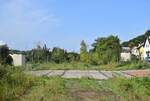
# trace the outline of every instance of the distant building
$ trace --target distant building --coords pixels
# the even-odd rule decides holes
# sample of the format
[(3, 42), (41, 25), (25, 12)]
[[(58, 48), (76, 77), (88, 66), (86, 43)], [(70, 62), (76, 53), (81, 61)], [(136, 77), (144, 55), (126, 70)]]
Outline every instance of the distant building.
[(137, 49), (138, 49), (141, 60), (143, 60), (150, 61), (150, 37), (148, 37), (145, 42), (139, 45)]
[(9, 55), (12, 57), (13, 61), (13, 65), (16, 66), (21, 66), (25, 65), (25, 56), (21, 54), (15, 54), (11, 55), (13, 54)]
[(141, 60), (144, 60), (144, 43), (140, 44), (139, 45), (137, 48), (139, 52), (139, 56)]
[(122, 51), (120, 55), (121, 57), (121, 61), (130, 61), (131, 59), (131, 49), (128, 47), (122, 47)]
[(131, 50), (131, 54), (135, 56), (139, 57), (140, 53), (139, 52), (138, 47), (133, 47)]
[(146, 60), (150, 61), (150, 37), (148, 37), (145, 42), (144, 47), (144, 60)]

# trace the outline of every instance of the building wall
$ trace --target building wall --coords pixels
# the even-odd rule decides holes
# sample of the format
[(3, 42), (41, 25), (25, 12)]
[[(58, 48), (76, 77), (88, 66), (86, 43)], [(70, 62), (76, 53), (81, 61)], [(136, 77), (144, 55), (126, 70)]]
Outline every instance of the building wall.
[(142, 47), (144, 46), (140, 47), (139, 51), (141, 60), (144, 60), (144, 47)]
[(137, 58), (140, 54), (138, 49), (136, 48), (138, 47), (133, 47), (131, 51), (131, 54), (137, 56)]
[(147, 38), (144, 48), (144, 59), (146, 59), (148, 55), (147, 56), (147, 52), (150, 52), (150, 44)]
[(121, 53), (121, 61), (130, 61), (131, 59), (131, 53)]
[(25, 65), (25, 56), (21, 54), (14, 54), (12, 55), (11, 55), (13, 59), (13, 65), (16, 66), (21, 66)]

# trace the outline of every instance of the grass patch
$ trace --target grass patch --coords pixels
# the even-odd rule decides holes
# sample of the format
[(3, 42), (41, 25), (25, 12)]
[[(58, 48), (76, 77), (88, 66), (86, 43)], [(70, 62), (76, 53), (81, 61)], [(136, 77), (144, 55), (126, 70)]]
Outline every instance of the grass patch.
[(78, 79), (65, 79), (58, 77), (48, 78), (44, 77), (46, 78), (40, 78), (40, 83), (38, 83), (38, 85), (33, 87), (29, 93), (23, 96), (20, 100), (21, 101), (149, 101), (150, 99), (150, 78), (134, 78), (130, 79), (120, 78), (116, 78), (105, 81), (99, 81), (91, 79), (86, 78)]
[(119, 96), (120, 100), (121, 101), (149, 101), (150, 99), (150, 86), (147, 85), (150, 85), (150, 78), (133, 78), (128, 80), (123, 78), (114, 78), (116, 79), (111, 79), (107, 81), (102, 83), (103, 86), (104, 84), (106, 88), (104, 89), (108, 89), (109, 87), (109, 91), (110, 90)]
[(50, 70), (48, 69), (55, 70), (88, 70), (92, 69), (94, 70), (98, 70), (101, 68), (99, 66), (95, 66), (88, 64), (80, 62), (76, 62), (66, 63), (62, 63), (56, 64), (58, 63), (54, 63), (48, 62), (50, 63), (41, 63), (31, 64), (27, 64), (26, 68), (28, 68), (28, 70)]
[(34, 87), (35, 82), (35, 78), (32, 78), (34, 77), (28, 75), (28, 76), (24, 74), (22, 69), (19, 67), (4, 66), (0, 66), (0, 101), (12, 101), (20, 97), (24, 94), (25, 94), (27, 90), (31, 88), (33, 85)]
[(118, 64), (117, 68), (115, 69), (118, 70), (127, 70), (140, 69), (150, 69), (150, 64), (142, 61), (137, 61), (139, 62), (126, 62)]
[(150, 64), (148, 63), (143, 62), (139, 61), (140, 62), (132, 62), (116, 63), (111, 63), (104, 65), (93, 65), (80, 62), (65, 63), (61, 63), (59, 64), (48, 62), (50, 63), (41, 63), (31, 64), (27, 64), (26, 68), (29, 70), (124, 70), (139, 69), (148, 69), (150, 68)]

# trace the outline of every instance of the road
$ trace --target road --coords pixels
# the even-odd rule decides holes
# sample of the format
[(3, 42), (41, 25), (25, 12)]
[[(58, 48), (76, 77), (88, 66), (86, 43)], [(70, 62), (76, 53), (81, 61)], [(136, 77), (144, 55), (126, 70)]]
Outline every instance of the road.
[(85, 71), (79, 70), (46, 70), (30, 71), (26, 73), (36, 76), (46, 76), (50, 77), (55, 76), (59, 76), (65, 78), (80, 78), (84, 77), (91, 78), (95, 79), (104, 80), (115, 77), (124, 77), (128, 78), (135, 77), (150, 77), (150, 69), (146, 70), (134, 70), (118, 71), (106, 71), (90, 70), (83, 70)]

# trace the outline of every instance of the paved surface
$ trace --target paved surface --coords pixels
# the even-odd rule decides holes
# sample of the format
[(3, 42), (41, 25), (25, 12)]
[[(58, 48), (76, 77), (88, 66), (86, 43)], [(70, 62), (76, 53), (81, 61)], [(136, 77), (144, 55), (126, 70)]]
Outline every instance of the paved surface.
[(65, 78), (79, 78), (86, 77), (96, 79), (101, 79), (99, 80), (105, 79), (103, 80), (115, 77), (124, 77), (128, 78), (135, 77), (150, 77), (150, 69), (148, 70), (134, 70), (118, 71), (106, 71), (90, 70), (84, 70), (86, 71), (78, 70), (46, 70), (32, 71), (26, 72), (29, 74), (31, 74), (37, 76), (46, 76), (50, 77), (55, 76), (59, 76)]

